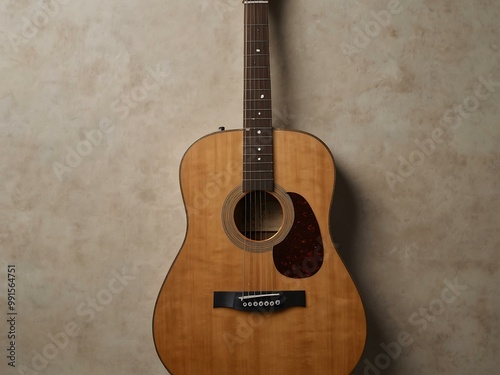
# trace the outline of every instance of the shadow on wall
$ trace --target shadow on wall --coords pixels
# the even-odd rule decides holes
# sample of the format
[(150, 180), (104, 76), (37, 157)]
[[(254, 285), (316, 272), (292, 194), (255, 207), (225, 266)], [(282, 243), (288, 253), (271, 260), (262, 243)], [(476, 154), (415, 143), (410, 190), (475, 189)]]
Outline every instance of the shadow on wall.
[(375, 374), (396, 375), (395, 368), (390, 366), (382, 371), (371, 368), (365, 360), (375, 358), (380, 352), (380, 342), (388, 343), (392, 339), (385, 334), (381, 324), (383, 317), (375, 315), (375, 302), (372, 296), (375, 295), (370, 282), (361, 272), (360, 259), (370, 256), (370, 248), (361, 248), (357, 239), (361, 223), (359, 202), (356, 198), (355, 186), (351, 185), (341, 167), (337, 163), (336, 168), (336, 180), (335, 191), (331, 209), (330, 224), (333, 239), (339, 253), (356, 284), (364, 304), (367, 322), (367, 336), (365, 349), (357, 366), (352, 374), (357, 375)]
[[(287, 59), (289, 45), (284, 23), (286, 16), (287, 1), (281, 1), (271, 1), (269, 5), (269, 29), (271, 48), (271, 70), (273, 105), (273, 127), (278, 128), (293, 129), (293, 114), (287, 115), (287, 109), (291, 104), (289, 99), (293, 98), (293, 94), (290, 90), (289, 82), (293, 81), (293, 77), (290, 76), (288, 67), (290, 63)], [(279, 116), (280, 112), (286, 115)]]

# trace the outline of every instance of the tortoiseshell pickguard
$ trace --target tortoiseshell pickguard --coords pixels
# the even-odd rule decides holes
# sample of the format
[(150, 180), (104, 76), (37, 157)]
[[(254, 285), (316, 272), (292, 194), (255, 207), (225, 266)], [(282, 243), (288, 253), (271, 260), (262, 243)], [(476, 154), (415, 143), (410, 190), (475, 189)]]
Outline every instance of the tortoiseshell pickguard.
[(317, 273), (321, 267), (323, 262), (324, 254), (322, 238), (318, 222), (308, 202), (300, 195), (296, 193), (288, 193), (293, 203), (295, 214), (293, 226), (285, 239), (273, 248), (273, 256), (275, 266), (280, 273), (287, 277), (300, 279), (310, 277)]

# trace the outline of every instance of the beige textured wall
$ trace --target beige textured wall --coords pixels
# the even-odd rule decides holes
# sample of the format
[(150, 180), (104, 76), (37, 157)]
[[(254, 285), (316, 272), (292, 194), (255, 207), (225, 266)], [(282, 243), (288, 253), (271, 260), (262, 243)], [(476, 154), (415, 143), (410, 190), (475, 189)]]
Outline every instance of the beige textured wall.
[[(196, 139), (220, 127), (239, 128), (242, 121), (242, 4), (237, 0), (159, 1), (2, 0), (0, 16), (0, 246), (1, 374), (165, 374), (156, 355), (151, 336), (151, 318), (157, 291), (184, 237), (185, 221), (178, 183), (178, 166), (184, 151)], [(332, 218), (334, 236), (365, 301), (369, 323), (368, 345), (356, 374), (492, 374), (498, 372), (499, 248), (500, 116), (500, 0), (397, 0), (319, 1), (275, 0), (272, 5), (273, 98), (275, 126), (308, 131), (322, 138), (333, 151), (338, 165), (338, 182)], [(16, 369), (7, 365), (7, 267), (16, 265)]]

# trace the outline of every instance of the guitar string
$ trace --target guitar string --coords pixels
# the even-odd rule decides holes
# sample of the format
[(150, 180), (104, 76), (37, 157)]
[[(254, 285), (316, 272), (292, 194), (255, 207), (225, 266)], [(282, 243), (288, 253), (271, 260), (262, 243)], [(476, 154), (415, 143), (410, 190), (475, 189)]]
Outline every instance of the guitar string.
[[(258, 241), (262, 241), (262, 180), (259, 172), (261, 169), (259, 164), (255, 161), (255, 170), (256, 172), (255, 177), (259, 176), (258, 182), (256, 187), (255, 222), (255, 233), (254, 238)], [(253, 14), (252, 39), (251, 44), (251, 53), (256, 55), (256, 60), (258, 57), (256, 41), (257, 25), (259, 17), (258, 12), (259, 8), (259, 4), (252, 4)], [(257, 258), (255, 263), (256, 267), (256, 271), (255, 275), (258, 279), (255, 280), (254, 292), (260, 291), (262, 294), (262, 257), (260, 251), (255, 253)], [(252, 67), (252, 84), (256, 92), (260, 92), (260, 78), (256, 67), (258, 63), (254, 63)], [(252, 116), (255, 130), (253, 131), (258, 134), (258, 130), (260, 126), (257, 111), (258, 101), (252, 103)], [(257, 135), (254, 139), (254, 151), (261, 140)], [(257, 155), (255, 151), (253, 155)], [(254, 157), (254, 159), (259, 159)]]
[[(263, 240), (267, 239), (266, 205), (265, 202), (267, 195), (266, 189), (267, 187), (267, 176), (265, 179), (261, 180), (260, 198), (261, 238)], [(263, 250), (259, 257), (260, 261), (260, 281), (261, 295), (265, 290), (264, 285), (264, 281), (266, 274), (265, 250)], [(266, 49), (265, 48), (265, 43), (261, 42), (261, 26), (256, 28), (256, 40), (259, 41), (259, 48), (261, 51), (263, 58), (265, 58)], [(259, 89), (266, 87), (265, 73), (265, 69), (257, 68), (258, 70), (258, 79)], [(263, 4), (259, 4), (259, 24), (263, 23)], [(256, 113), (261, 113), (262, 105), (262, 101), (259, 101), (259, 105), (256, 109)], [(262, 165), (261, 169), (265, 169), (265, 161), (262, 161)], [(259, 148), (263, 142), (259, 139)], [(264, 129), (263, 137), (266, 133), (266, 129)], [(256, 66), (263, 66), (260, 63)], [(266, 121), (259, 119), (259, 122)], [(262, 174), (266, 176), (267, 172)], [(262, 126), (260, 122), (258, 126)]]
[[(254, 185), (253, 177), (254, 177), (252, 160), (253, 154), (253, 146), (254, 140), (252, 136), (253, 129), (251, 129), (253, 125), (249, 116), (252, 106), (251, 101), (247, 101), (247, 109), (244, 114), (247, 122), (245, 133), (250, 144), (249, 148), (247, 149), (250, 154), (246, 161), (251, 163), (247, 165), (247, 169), (251, 172), (246, 174), (247, 180), (247, 194), (249, 198), (249, 220), (250, 230), (247, 236), (252, 239), (255, 222), (252, 220), (253, 208), (253, 183)], [(247, 52), (245, 56), (245, 61), (247, 65), (247, 68), (245, 72), (245, 84), (250, 97), (252, 97), (253, 93), (252, 89), (253, 81), (252, 77), (253, 69), (251, 65), (251, 61), (248, 60), (251, 53), (251, 32), (252, 28), (251, 26), (253, 21), (251, 16), (252, 4), (246, 4), (248, 18), (245, 27), (245, 31), (247, 35), (246, 46)], [(249, 274), (248, 293), (249, 297), (251, 293), (251, 288), (253, 281), (254, 254), (251, 247), (250, 250), (249, 257), (250, 261)], [(251, 240), (247, 240), (252, 248), (253, 247)]]
[[(243, 195), (244, 203), (243, 213), (244, 229), (244, 237), (243, 266), (242, 297), (245, 297), (246, 282), (245, 278), (246, 274), (246, 264), (247, 242), (247, 208), (248, 202)], [(247, 33), (248, 16), (247, 3), (244, 6), (244, 16), (245, 20), (244, 23), (245, 27), (244, 34), (244, 80), (245, 80), (248, 68), (247, 55), (248, 54), (247, 47), (248, 31)], [(246, 115), (247, 105), (247, 101), (244, 100), (243, 125), (243, 141), (244, 161), (248, 160), (247, 159), (248, 137), (246, 137), (247, 120)], [(243, 166), (243, 187), (247, 182), (245, 181), (247, 166), (245, 163)], [(244, 99), (248, 94), (247, 81), (244, 81)], [(242, 189), (244, 195), (245, 193), (245, 189)]]
[[(249, 172), (250, 179), (249, 186), (250, 208), (249, 216), (250, 224), (250, 232), (249, 234), (251, 240), (255, 234), (255, 222), (254, 215), (255, 205), (253, 201), (254, 196), (253, 192), (254, 182), (254, 176), (253, 165), (251, 162), (250, 167), (251, 174)], [(252, 54), (251, 48), (252, 32), (252, 24), (254, 23), (253, 16), (253, 8), (252, 4), (248, 4), (249, 10), (249, 21), (247, 31), (248, 32), (247, 49), (248, 55)], [(249, 122), (249, 128), (248, 133), (250, 141), (250, 162), (252, 156), (255, 139), (253, 137), (253, 125), (251, 118), (249, 115), (252, 109), (252, 102), (250, 102), (249, 109), (245, 115), (246, 115)], [(247, 75), (247, 84), (251, 93), (253, 93), (254, 85), (253, 76), (253, 69), (251, 61), (248, 66)], [(251, 259), (251, 268), (249, 278), (250, 278), (249, 287), (249, 294), (252, 293), (253, 278), (251, 277), (255, 275), (254, 251), (250, 251)], [(249, 246), (252, 246), (251, 241)]]
[[(265, 179), (259, 179), (258, 197), (258, 208), (259, 212), (258, 223), (260, 231), (259, 230), (258, 238), (261, 242), (265, 237), (264, 217), (265, 213), (263, 205), (263, 195), (265, 195), (264, 189)], [(256, 41), (261, 39), (258, 35), (258, 31), (261, 26), (255, 26), (253, 30), (254, 42), (252, 46), (256, 51), (252, 50), (259, 62), (254, 65), (261, 66), (266, 65), (261, 63), (265, 55), (264, 46), (258, 46)], [(258, 272), (259, 278), (259, 288), (261, 295), (263, 291), (262, 278), (263, 280), (263, 255), (260, 251), (258, 257), (259, 268)], [(254, 69), (255, 75), (255, 84), (258, 89), (259, 94), (266, 82), (261, 78), (264, 78), (256, 66)], [(255, 24), (263, 24), (262, 4), (254, 4), (255, 14)], [(260, 129), (262, 125), (259, 116), (261, 105), (260, 96), (258, 101), (255, 102), (255, 106), (253, 114), (258, 128)], [(259, 170), (262, 171), (262, 167), (259, 163), (255, 165), (259, 165)], [(261, 141), (259, 138), (258, 144), (260, 147)], [(256, 161), (260, 161), (258, 156)]]
[[(245, 206), (245, 222), (249, 221), (248, 222), (249, 227), (247, 233), (245, 233), (245, 236), (250, 236), (252, 229), (251, 213), (252, 201), (252, 196), (248, 194), (248, 190), (252, 189), (246, 189), (247, 198), (245, 201), (248, 205), (248, 210)], [(248, 32), (248, 26), (250, 23), (250, 10), (246, 4), (245, 6), (247, 13), (247, 20), (245, 24), (246, 40), (245, 44), (247, 49), (247, 55), (249, 52), (249, 43), (248, 43), (250, 36)], [(251, 144), (252, 138), (248, 137), (247, 130), (250, 125), (248, 118), (245, 111), (245, 119), (246, 123), (245, 130), (245, 134), (248, 145), (247, 152), (251, 150), (252, 145)], [(251, 252), (248, 252), (249, 258), (250, 266), (248, 270), (248, 295), (250, 295), (250, 291), (251, 261)], [(247, 66), (245, 70), (245, 78), (249, 78), (250, 73), (250, 69), (248, 65), (248, 61), (246, 61)], [(246, 167), (251, 173), (247, 172), (247, 178), (253, 174), (251, 172), (252, 166), (247, 164)], [(247, 80), (246, 82), (247, 93), (251, 92), (249, 86), (251, 81)], [(246, 183), (248, 188), (251, 183), (247, 179)], [(248, 238), (245, 238), (245, 242), (249, 244)], [(247, 162), (248, 160), (248, 154), (247, 156)]]
[[(268, 94), (269, 98), (264, 98), (269, 100), (271, 91), (270, 71), (269, 40), (268, 32), (269, 28), (263, 25), (261, 34), (264, 36), (258, 39), (264, 40), (262, 49), (264, 56), (263, 60), (266, 62), (263, 74), (264, 80), (262, 81), (265, 88), (269, 88)], [(272, 124), (270, 119), (272, 118), (271, 111), (271, 107), (268, 107), (263, 104), (260, 108), (266, 108), (265, 115), (266, 120), (263, 121), (269, 126), (266, 126), (266, 135), (269, 131), (272, 136)], [(268, 3), (263, 3), (261, 8), (262, 12), (262, 24), (268, 25)], [(268, 193), (267, 190), (264, 194), (264, 213), (263, 218), (269, 220), (267, 209), (267, 197)], [(269, 266), (267, 250), (264, 258), (265, 262), (266, 288), (267, 290), (267, 278)], [(272, 143), (273, 137), (269, 138), (264, 138), (265, 140), (264, 144), (269, 146), (269, 139)], [(263, 158), (267, 163), (269, 155)], [(270, 226), (269, 228), (266, 228), (267, 231), (271, 230)], [(268, 226), (270, 222), (266, 222), (266, 226)], [(270, 233), (265, 233), (267, 237)], [(268, 186), (270, 184), (266, 181)], [(265, 169), (268, 170), (267, 166)]]
[[(260, 178), (255, 186), (254, 222), (254, 235), (251, 237), (259, 242), (261, 233), (259, 233), (260, 217), (260, 190), (262, 187), (262, 182)], [(251, 5), (252, 13), (250, 24), (251, 36), (250, 43), (252, 55), (256, 47), (255, 27), (257, 14), (256, 15), (257, 6), (254, 4)], [(254, 259), (253, 288), (254, 295), (258, 293), (258, 278), (260, 267), (260, 257), (258, 252), (254, 252)], [(258, 125), (255, 114), (257, 102), (252, 102), (250, 113), (253, 128), (252, 132), (258, 134), (257, 129)], [(259, 83), (257, 71), (252, 61), (251, 73), (252, 71), (252, 87), (254, 91), (259, 91)], [(258, 142), (258, 137), (252, 137), (253, 143), (252, 151), (253, 153), (252, 157), (255, 159), (255, 148)], [(258, 165), (253, 161), (251, 165), (255, 172), (254, 177), (257, 178)]]
[[(256, 209), (258, 212), (257, 222), (258, 220), (258, 232), (257, 237), (260, 242), (263, 238), (263, 225), (262, 198), (263, 180), (259, 179), (257, 192), (258, 196), (258, 206)], [(259, 285), (260, 294), (262, 294), (262, 255), (259, 250), (258, 257), (258, 265)], [(253, 68), (254, 74), (254, 81), (258, 91), (260, 91), (261, 87), (260, 75), (258, 72), (255, 64)], [(252, 31), (253, 37), (252, 47), (256, 51), (251, 53), (257, 53), (257, 31), (258, 27), (254, 26)], [(259, 121), (257, 108), (258, 106), (258, 102), (254, 102), (253, 115), (255, 119), (256, 128), (260, 128), (261, 125)], [(259, 13), (260, 8), (258, 4), (254, 4), (254, 24), (256, 25), (260, 19), (258, 12)], [(258, 143), (260, 145), (260, 139), (256, 136), (256, 148)], [(256, 163), (256, 170), (260, 170), (262, 169), (260, 165)]]
[[(263, 54), (263, 58), (261, 59), (268, 63), (268, 56), (269, 50), (268, 41), (266, 35), (266, 30), (264, 25), (267, 24), (267, 4), (260, 4), (261, 15), (259, 19), (263, 20), (258, 22), (263, 26), (259, 26), (260, 34), (257, 38), (263, 41), (262, 50)], [(267, 204), (267, 194), (269, 194), (265, 191), (263, 192), (264, 200), (264, 205), (262, 215), (262, 229), (264, 232), (264, 236), (266, 239), (268, 235), (267, 231), (268, 229), (266, 220), (268, 219)], [(270, 72), (267, 68), (262, 69), (262, 86), (264, 88), (271, 84), (268, 80)], [(266, 261), (268, 259), (262, 255), (261, 258), (264, 263), (264, 268), (266, 287), (263, 289), (268, 289), (267, 285), (268, 265)], [(268, 64), (263, 64), (259, 62), (259, 66), (267, 67)], [(260, 104), (259, 109), (267, 107)], [(272, 117), (266, 114), (264, 117), (268, 118)], [(268, 130), (266, 125), (266, 131)]]
[[(261, 212), (259, 212), (260, 208), (260, 192), (262, 181), (259, 179), (256, 185), (255, 193), (254, 226), (255, 232), (253, 238), (258, 241), (260, 240), (261, 234), (259, 230), (260, 226)], [(251, 50), (251, 54), (256, 54), (255, 48), (255, 44), (256, 36), (255, 38), (257, 19), (257, 14), (258, 4), (252, 4), (252, 22), (251, 33), (252, 37), (250, 42)], [(260, 264), (261, 260), (260, 253), (256, 251), (254, 257), (258, 258), (254, 262), (255, 267), (254, 276), (254, 283), (253, 287), (254, 295), (258, 293), (258, 289), (257, 285), (259, 284)], [(251, 70), (251, 82), (254, 91), (259, 91), (259, 84), (257, 70), (255, 67), (257, 65), (253, 63)], [(257, 102), (252, 102), (252, 108), (251, 113), (254, 131), (253, 132), (258, 134), (257, 128), (259, 126), (256, 114), (256, 108)], [(253, 150), (255, 150), (258, 142), (258, 137), (256, 136), (252, 138), (253, 140)], [(252, 163), (255, 172), (254, 177), (257, 177), (257, 175), (259, 168), (257, 164)], [(252, 153), (255, 160), (255, 152)]]
[[(262, 192), (264, 180), (259, 180), (259, 227), (260, 229), (259, 234), (259, 238), (262, 242), (263, 236), (263, 221)], [(262, 293), (262, 252), (259, 255), (259, 284), (261, 295)], [(260, 71), (257, 71), (257, 68), (255, 68), (256, 78), (256, 84), (258, 87), (259, 93), (262, 88), (262, 83)], [(259, 128), (261, 125), (258, 119), (257, 109), (256, 107), (254, 115), (257, 119), (256, 121)], [(254, 26), (254, 40), (257, 41), (257, 26)], [(256, 5), (256, 11), (260, 10), (260, 6)], [(255, 42), (254, 47), (257, 51), (257, 42)], [(260, 101), (259, 101), (257, 105), (260, 109)], [(259, 17), (260, 20), (260, 14), (255, 18)], [(261, 52), (262, 54), (262, 49), (260, 48)], [(257, 24), (256, 20), (254, 23)], [(262, 169), (260, 166), (259, 164), (259, 168)]]
[[(261, 234), (261, 239), (263, 240), (267, 239), (267, 206), (266, 202), (268, 193), (265, 188), (268, 182), (267, 179), (261, 181), (262, 185), (259, 194), (260, 194)], [(261, 294), (267, 289), (263, 286), (264, 280), (267, 280), (267, 264), (265, 255), (265, 251), (260, 254), (259, 258), (261, 262), (260, 273), (261, 280), (260, 282)], [(259, 42), (262, 40), (263, 28), (260, 26), (256, 28), (256, 34), (255, 38), (259, 43), (259, 47), (265, 60), (267, 50), (265, 42)], [(259, 69), (258, 79), (260, 90), (267, 86), (266, 75), (268, 69), (256, 68)], [(265, 23), (260, 21), (265, 19), (265, 8), (264, 4), (259, 4), (259, 9), (260, 13), (259, 18), (259, 24)], [(263, 107), (261, 100), (256, 111), (262, 114), (261, 110)], [(263, 66), (260, 62), (257, 66)], [(263, 142), (259, 142), (259, 148), (262, 143)], [(264, 167), (266, 164), (263, 160)], [(264, 136), (267, 133), (263, 133)]]

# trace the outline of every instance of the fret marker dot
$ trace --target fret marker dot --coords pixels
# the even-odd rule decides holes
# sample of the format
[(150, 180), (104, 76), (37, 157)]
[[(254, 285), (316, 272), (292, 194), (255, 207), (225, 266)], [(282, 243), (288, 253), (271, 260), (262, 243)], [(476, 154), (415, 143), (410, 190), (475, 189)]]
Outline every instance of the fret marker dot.
[(258, 112), (259, 117), (261, 114), (261, 112)]
[(258, 129), (257, 134), (261, 134), (261, 130), (259, 130)]
[(261, 151), (262, 149), (260, 147), (256, 150)]
[(259, 156), (258, 161), (261, 161), (261, 158)]
[(265, 97), (263, 93), (260, 97), (262, 99)]
[(260, 53), (262, 51), (260, 49), (256, 49), (256, 52)]

